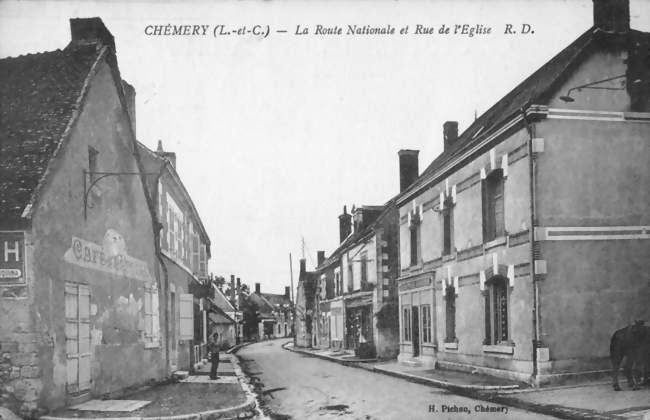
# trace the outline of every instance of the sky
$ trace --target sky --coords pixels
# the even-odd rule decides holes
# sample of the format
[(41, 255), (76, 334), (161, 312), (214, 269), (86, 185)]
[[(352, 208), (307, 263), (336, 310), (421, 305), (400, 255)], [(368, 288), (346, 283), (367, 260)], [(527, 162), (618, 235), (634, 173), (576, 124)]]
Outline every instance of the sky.
[[(91, 1), (0, 1), (0, 6), (0, 58), (64, 48), (70, 40), (69, 18), (100, 16), (115, 38), (119, 68), (123, 78), (136, 88), (137, 138), (154, 150), (159, 139), (166, 150), (177, 153), (177, 169), (199, 212), (211, 240), (210, 272), (223, 276), (236, 275), (246, 284), (261, 283), (262, 292), (281, 293), (290, 284), (289, 253), (293, 259), (293, 280), (297, 285), (299, 261), (305, 255), (308, 270), (315, 266), (317, 249), (330, 254), (339, 245), (338, 218), (343, 206), (383, 204), (399, 192), (398, 149), (420, 149), (420, 172), (442, 151), (442, 124), (448, 120), (458, 121), (461, 133), (473, 120), (592, 25), (592, 0), (509, 0), (367, 1)], [(206, 36), (146, 35), (148, 25), (208, 25)], [(650, 32), (650, 0), (631, 0), (631, 27)], [(216, 25), (224, 25), (225, 31), (258, 25), (271, 31), (266, 37), (251, 34), (212, 36)], [(346, 35), (347, 25), (395, 28), (395, 35)], [(481, 35), (453, 34), (454, 24), (480, 28)], [(316, 25), (342, 28), (343, 35), (315, 34)], [(434, 34), (416, 33), (417, 25), (434, 28)], [(505, 34), (505, 24), (511, 24), (518, 34)], [(532, 32), (519, 34), (522, 24), (529, 24)], [(439, 34), (442, 25), (451, 27), (451, 34)], [(297, 36), (306, 27), (310, 34)], [(408, 25), (407, 34), (398, 33)]]

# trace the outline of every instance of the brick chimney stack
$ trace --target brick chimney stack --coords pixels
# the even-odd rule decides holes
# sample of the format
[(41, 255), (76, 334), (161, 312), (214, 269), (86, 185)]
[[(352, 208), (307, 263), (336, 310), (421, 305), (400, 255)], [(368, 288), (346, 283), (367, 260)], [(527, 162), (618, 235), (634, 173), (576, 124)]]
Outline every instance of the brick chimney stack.
[(349, 236), (351, 232), (352, 222), (352, 215), (347, 213), (347, 209), (345, 204), (343, 208), (343, 213), (339, 217), (339, 222), (340, 244)]
[(419, 174), (419, 167), (418, 160), (419, 150), (413, 150), (403, 149), (398, 151), (399, 161), (400, 191), (401, 192), (405, 191), (417, 178)]
[(260, 283), (255, 283), (255, 293), (257, 294), (261, 294), (261, 287)]
[(300, 273), (302, 273), (306, 272), (306, 259), (302, 258), (304, 259), (300, 259)]
[(290, 286), (286, 286), (285, 289), (285, 295), (284, 293), (285, 298), (290, 299), (290, 294), (291, 290)]
[(71, 39), (71, 46), (80, 46), (96, 44), (102, 44), (107, 46), (115, 53), (115, 46), (114, 37), (106, 27), (100, 17), (96, 17), (92, 18), (76, 18), (70, 19)]
[(629, 32), (630, 28), (630, 15), (629, 0), (593, 0), (593, 6), (594, 26), (606, 32), (623, 33)]
[(317, 266), (320, 266), (325, 260), (325, 251), (317, 251)]
[(444, 151), (448, 150), (458, 139), (458, 121), (446, 121), (443, 125), (443, 129)]

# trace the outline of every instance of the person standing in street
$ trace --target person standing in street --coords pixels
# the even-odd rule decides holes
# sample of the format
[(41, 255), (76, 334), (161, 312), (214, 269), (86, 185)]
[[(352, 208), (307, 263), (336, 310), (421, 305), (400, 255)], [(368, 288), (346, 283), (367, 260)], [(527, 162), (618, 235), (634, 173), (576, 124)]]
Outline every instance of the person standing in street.
[(219, 343), (218, 341), (219, 335), (216, 331), (211, 337), (210, 342), (208, 346), (208, 350), (210, 354), (211, 369), (210, 374), (210, 379), (214, 380), (218, 379), (217, 373), (219, 361)]

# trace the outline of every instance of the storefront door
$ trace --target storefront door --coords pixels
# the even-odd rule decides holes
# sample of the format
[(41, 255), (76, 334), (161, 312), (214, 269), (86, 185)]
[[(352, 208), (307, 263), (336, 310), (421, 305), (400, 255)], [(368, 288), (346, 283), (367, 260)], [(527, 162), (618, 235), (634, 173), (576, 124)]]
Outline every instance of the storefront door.
[(413, 356), (415, 357), (419, 356), (420, 349), (419, 326), (419, 306), (413, 306), (412, 311), (412, 334)]

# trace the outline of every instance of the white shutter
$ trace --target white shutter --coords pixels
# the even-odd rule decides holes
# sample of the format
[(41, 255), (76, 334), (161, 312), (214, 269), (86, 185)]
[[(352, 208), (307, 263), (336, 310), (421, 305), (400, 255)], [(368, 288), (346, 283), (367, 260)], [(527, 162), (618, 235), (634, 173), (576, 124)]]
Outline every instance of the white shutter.
[(194, 330), (193, 307), (193, 294), (180, 294), (180, 330), (179, 339), (184, 340), (190, 340), (194, 338)]
[(151, 299), (151, 309), (152, 313), (151, 317), (152, 321), (151, 332), (152, 339), (154, 342), (154, 344), (157, 344), (159, 339), (159, 331), (160, 327), (159, 318), (159, 298), (157, 290), (152, 290)]

